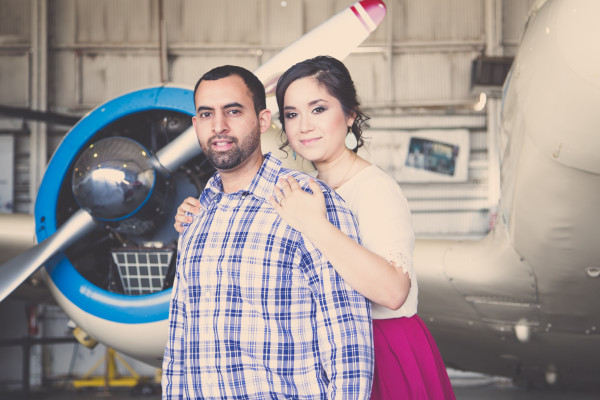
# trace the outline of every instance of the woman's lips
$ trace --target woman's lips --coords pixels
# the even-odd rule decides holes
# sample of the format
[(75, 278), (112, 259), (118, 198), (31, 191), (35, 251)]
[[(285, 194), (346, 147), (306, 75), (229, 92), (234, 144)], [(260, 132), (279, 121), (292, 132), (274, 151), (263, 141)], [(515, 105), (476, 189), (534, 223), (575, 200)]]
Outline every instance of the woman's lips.
[(311, 145), (319, 141), (321, 139), (319, 138), (309, 138), (311, 139), (306, 139), (300, 140), (300, 143), (306, 146), (309, 145)]

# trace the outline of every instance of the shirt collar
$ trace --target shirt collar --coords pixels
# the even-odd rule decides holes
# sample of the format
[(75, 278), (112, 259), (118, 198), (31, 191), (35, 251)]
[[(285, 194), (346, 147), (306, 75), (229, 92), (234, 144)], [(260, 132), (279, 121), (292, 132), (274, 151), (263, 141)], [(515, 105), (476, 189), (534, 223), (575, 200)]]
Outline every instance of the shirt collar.
[[(236, 192), (229, 195), (237, 194), (242, 195), (251, 194), (260, 199), (267, 201), (271, 197), (282, 167), (281, 161), (275, 157), (270, 152), (265, 155), (265, 159), (259, 170), (252, 180), (247, 186)], [(200, 197), (201, 202), (205, 207), (209, 203), (219, 199), (224, 195), (222, 181), (218, 172), (215, 172), (208, 182)]]

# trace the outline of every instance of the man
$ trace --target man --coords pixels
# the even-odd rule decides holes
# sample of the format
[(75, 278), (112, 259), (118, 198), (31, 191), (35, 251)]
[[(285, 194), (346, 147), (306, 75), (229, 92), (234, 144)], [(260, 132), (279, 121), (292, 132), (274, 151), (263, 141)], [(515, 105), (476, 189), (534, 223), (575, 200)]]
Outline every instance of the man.
[[(291, 174), (306, 188), (309, 176), (282, 168), (279, 159), (261, 153), (260, 135), (270, 127), (271, 113), (266, 109), (264, 87), (252, 73), (240, 67), (222, 66), (209, 71), (198, 81), (194, 93), (196, 112), (193, 122), (202, 150), (217, 171), (200, 196), (201, 210), (180, 236), (176, 274), (170, 311), (170, 331), (163, 364), (163, 398), (242, 399), (368, 399), (370, 390), (373, 360), (369, 303), (344, 283), (320, 252), (298, 232), (283, 222), (269, 202), (278, 179)], [(326, 200), (329, 219), (348, 235), (359, 241), (356, 220), (336, 193), (322, 185)]]

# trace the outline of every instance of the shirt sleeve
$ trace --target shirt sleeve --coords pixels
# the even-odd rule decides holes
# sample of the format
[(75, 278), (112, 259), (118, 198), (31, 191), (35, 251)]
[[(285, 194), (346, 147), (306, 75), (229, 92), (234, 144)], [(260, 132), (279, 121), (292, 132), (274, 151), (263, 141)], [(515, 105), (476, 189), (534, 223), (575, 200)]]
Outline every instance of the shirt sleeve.
[[(306, 252), (302, 259), (302, 267), (307, 275), (308, 282), (317, 304), (317, 332), (321, 361), (328, 380), (328, 399), (369, 399), (373, 373), (372, 328), (370, 314), (370, 303), (342, 280), (335, 270), (314, 245), (304, 238)], [(357, 221), (342, 199), (333, 192), (326, 189), (324, 193), (329, 220), (344, 233), (360, 243)]]
[(177, 271), (175, 275), (169, 313), (169, 332), (168, 339), (164, 354), (162, 367), (163, 371), (161, 382), (163, 399), (183, 399), (186, 388), (186, 380), (184, 364), (185, 357), (184, 334), (186, 327), (186, 321), (185, 314), (186, 310), (185, 301), (187, 291), (185, 281), (181, 276), (180, 256), (178, 251), (177, 266)]
[(415, 240), (408, 203), (398, 184), (390, 178), (373, 179), (361, 182), (361, 191), (355, 199), (355, 210), (359, 223), (364, 246), (392, 263), (398, 268), (402, 268), (404, 272), (409, 274), (411, 281), (415, 279), (412, 256)]

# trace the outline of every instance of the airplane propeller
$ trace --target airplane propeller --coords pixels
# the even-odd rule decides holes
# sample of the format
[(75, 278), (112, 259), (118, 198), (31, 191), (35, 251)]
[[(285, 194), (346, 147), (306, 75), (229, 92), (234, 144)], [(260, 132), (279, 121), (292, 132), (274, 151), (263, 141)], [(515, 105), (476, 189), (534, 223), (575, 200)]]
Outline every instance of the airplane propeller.
[(2, 301), (34, 272), (50, 258), (93, 231), (98, 226), (90, 214), (83, 210), (79, 210), (57, 229), (56, 232), (47, 239), (34, 246), (0, 266), (0, 301)]
[[(99, 221), (107, 220), (93, 211), (82, 208), (77, 211), (48, 238), (0, 266), (0, 301), (2, 301), (34, 272), (54, 255), (64, 250), (93, 231), (99, 226)], [(190, 127), (156, 153), (154, 158), (149, 160), (157, 169), (161, 169), (167, 172), (172, 172), (176, 170), (182, 165), (201, 153), (194, 129)], [(88, 194), (89, 198), (101, 199), (108, 196), (99, 196), (93, 192)], [(110, 138), (103, 141), (124, 140), (121, 138)], [(115, 199), (114, 192), (109, 197)], [(119, 147), (123, 147), (122, 143), (118, 143)], [(114, 172), (113, 168), (109, 167), (110, 171)], [(107, 171), (106, 167), (102, 170)]]

